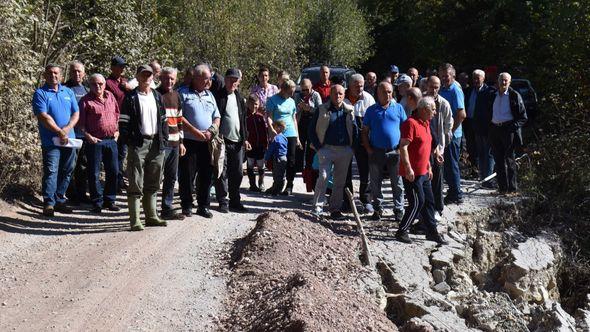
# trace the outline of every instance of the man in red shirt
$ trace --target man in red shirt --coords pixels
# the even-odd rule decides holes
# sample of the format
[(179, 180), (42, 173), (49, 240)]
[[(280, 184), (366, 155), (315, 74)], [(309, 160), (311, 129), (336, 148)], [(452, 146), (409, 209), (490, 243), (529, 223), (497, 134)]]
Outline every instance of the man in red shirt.
[[(80, 100), (80, 120), (77, 125), (84, 135), (87, 146), (85, 150), (88, 165), (87, 172), (91, 199), (93, 204), (92, 212), (101, 213), (103, 208), (113, 211), (121, 210), (115, 203), (117, 188), (118, 161), (117, 157), (118, 153), (117, 140), (119, 135), (118, 124), (120, 110), (117, 101), (112, 93), (105, 90), (106, 82), (104, 77), (100, 74), (94, 74), (89, 77), (90, 92)], [(104, 193), (100, 180), (101, 163), (104, 163), (106, 179)]]
[[(127, 79), (122, 75), (127, 65), (127, 64), (124, 58), (120, 56), (116, 56), (111, 59), (111, 73), (106, 80), (106, 90), (113, 94), (117, 102), (120, 110), (121, 109), (123, 101), (127, 92), (131, 90)], [(118, 189), (126, 189), (127, 187), (124, 181), (123, 165), (127, 152), (127, 146), (119, 143), (118, 146)]]
[(313, 86), (313, 90), (319, 93), (323, 103), (327, 102), (330, 97), (330, 91), (332, 83), (329, 79), (330, 75), (330, 70), (328, 66), (324, 65), (320, 67), (320, 81)]
[(434, 200), (431, 183), (432, 173), (430, 162), (430, 157), (433, 150), (433, 141), (430, 129), (430, 121), (436, 113), (435, 101), (430, 97), (424, 97), (418, 102), (417, 111), (406, 121), (402, 125), (401, 129), (400, 152), (401, 157), (400, 174), (403, 178), (404, 186), (409, 205), (406, 209), (395, 238), (404, 243), (411, 243), (412, 241), (409, 236), (409, 227), (419, 214), (427, 229), (426, 239), (434, 241), (440, 244), (447, 244), (443, 236), (438, 233), (434, 216)]

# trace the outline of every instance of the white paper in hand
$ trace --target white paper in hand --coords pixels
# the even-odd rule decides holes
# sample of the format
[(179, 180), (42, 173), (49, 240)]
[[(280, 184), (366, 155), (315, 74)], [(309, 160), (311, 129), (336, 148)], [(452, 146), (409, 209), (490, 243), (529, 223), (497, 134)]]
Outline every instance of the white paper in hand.
[(77, 149), (81, 148), (83, 141), (80, 139), (72, 138), (68, 138), (68, 142), (65, 145), (61, 144), (61, 141), (59, 137), (53, 137), (53, 142), (55, 146), (64, 147), (74, 148)]

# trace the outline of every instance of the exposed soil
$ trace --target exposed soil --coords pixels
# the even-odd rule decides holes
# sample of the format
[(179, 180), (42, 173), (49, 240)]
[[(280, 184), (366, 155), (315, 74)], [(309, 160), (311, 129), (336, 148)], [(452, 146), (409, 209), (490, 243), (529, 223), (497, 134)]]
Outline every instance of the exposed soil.
[(341, 237), (319, 224), (317, 219), (309, 214), (298, 212), (266, 213), (259, 216), (254, 230), (242, 241), (236, 244), (235, 266), (229, 284), (231, 294), (226, 306), (233, 309), (224, 322), (225, 329), (235, 331), (395, 331), (396, 327), (368, 294), (361, 292), (358, 288), (360, 276), (366, 273), (360, 264), (358, 256), (359, 241), (352, 237)]

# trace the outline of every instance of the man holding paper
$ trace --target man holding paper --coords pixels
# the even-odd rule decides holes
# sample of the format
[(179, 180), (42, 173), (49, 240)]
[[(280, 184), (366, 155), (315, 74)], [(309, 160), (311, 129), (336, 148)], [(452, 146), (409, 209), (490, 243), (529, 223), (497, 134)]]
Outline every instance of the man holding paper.
[(43, 215), (52, 217), (55, 211), (68, 214), (73, 210), (65, 204), (66, 199), (65, 193), (69, 184), (74, 165), (75, 155), (71, 140), (76, 140), (73, 128), (79, 119), (78, 106), (75, 95), (72, 90), (60, 84), (62, 77), (61, 68), (55, 64), (50, 64), (45, 67), (44, 76), (46, 84), (36, 90), (33, 97), (32, 104), (34, 113), (38, 120), (42, 149), (43, 167), (42, 192), (44, 203)]
[[(89, 77), (90, 92), (81, 99), (79, 104), (80, 110), (80, 119), (78, 127), (85, 137), (86, 145), (85, 150), (87, 162), (87, 172), (90, 194), (93, 206), (91, 212), (100, 214), (103, 208), (113, 211), (121, 210), (115, 203), (117, 190), (118, 162), (118, 155), (117, 140), (119, 135), (118, 124), (120, 111), (118, 103), (114, 95), (110, 92), (105, 90), (106, 84), (105, 78), (100, 74), (94, 74)], [(100, 180), (101, 163), (104, 163), (105, 177), (105, 186), (104, 192)]]

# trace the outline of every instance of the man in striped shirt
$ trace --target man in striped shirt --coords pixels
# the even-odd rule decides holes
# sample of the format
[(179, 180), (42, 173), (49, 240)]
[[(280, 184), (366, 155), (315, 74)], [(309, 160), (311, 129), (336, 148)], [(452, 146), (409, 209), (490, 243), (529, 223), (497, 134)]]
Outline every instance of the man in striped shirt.
[(177, 179), (179, 156), (183, 155), (186, 151), (182, 141), (183, 137), (182, 124), (182, 109), (180, 99), (180, 95), (173, 88), (176, 82), (177, 76), (177, 69), (169, 67), (163, 67), (160, 77), (160, 87), (156, 90), (162, 94), (162, 101), (165, 107), (169, 131), (168, 145), (165, 150), (165, 157), (163, 170), (164, 176), (162, 188), (161, 217), (168, 220), (184, 220), (184, 215), (174, 212), (172, 207), (174, 191), (174, 187)]

